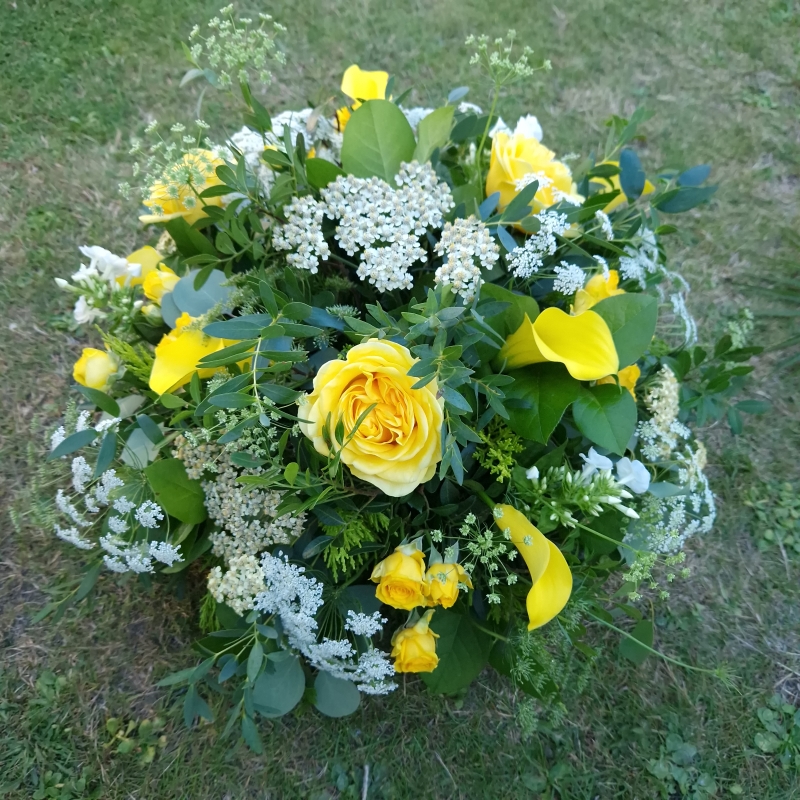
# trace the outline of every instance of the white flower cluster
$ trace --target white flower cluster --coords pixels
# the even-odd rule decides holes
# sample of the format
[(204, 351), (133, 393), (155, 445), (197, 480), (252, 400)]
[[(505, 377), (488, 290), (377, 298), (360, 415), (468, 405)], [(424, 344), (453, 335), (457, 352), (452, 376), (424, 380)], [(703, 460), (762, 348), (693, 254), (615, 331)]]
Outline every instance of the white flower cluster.
[[(354, 682), (359, 690), (368, 694), (387, 694), (396, 687), (389, 679), (395, 673), (388, 654), (373, 647), (358, 656), (349, 639), (333, 640), (326, 638), (321, 642), (317, 641), (318, 624), (315, 617), (322, 604), (323, 585), (314, 578), (305, 577), (305, 568), (290, 563), (286, 557), (278, 557), (265, 553), (262, 559), (263, 578), (266, 588), (255, 597), (254, 607), (268, 614), (278, 616), (290, 646), (305, 655), (312, 666), (330, 673), (334, 676)], [(363, 630), (375, 629), (378, 633), (384, 622), (365, 615), (348, 616), (348, 622)]]
[(441, 266), (436, 270), (435, 279), (437, 283), (450, 286), (467, 301), (473, 299), (481, 284), (481, 268), (490, 271), (499, 258), (499, 249), (485, 225), (477, 217), (472, 216), (466, 219), (460, 218), (451, 223), (447, 222), (435, 247), (436, 253), (444, 258)]
[(613, 229), (609, 216), (602, 210), (598, 209), (595, 213), (595, 218), (599, 225), (606, 239), (611, 240), (614, 238)]
[(680, 392), (680, 384), (670, 369), (665, 365), (659, 372), (657, 381), (644, 398), (645, 405), (652, 415), (651, 419), (639, 422), (637, 429), (638, 436), (645, 442), (641, 449), (644, 456), (651, 461), (666, 460), (681, 440), (689, 439), (691, 432), (687, 427), (678, 421)]
[(418, 239), (430, 228), (441, 227), (444, 215), (453, 207), (453, 200), (447, 185), (439, 182), (430, 164), (402, 163), (396, 178), (397, 190), (379, 178), (366, 179), (343, 175), (322, 190), (320, 203), (309, 197), (297, 199), (286, 208), (287, 222), (275, 233), (274, 246), (282, 250), (296, 250), (286, 258), (292, 265), (316, 273), (320, 260), (330, 255), (322, 233), (322, 221), (324, 216), (337, 221), (335, 236), (343, 250), (351, 257), (360, 252), (360, 260), (356, 273), (363, 280), (367, 280), (382, 292), (398, 288), (410, 288), (413, 283), (409, 268), (426, 255)]
[(659, 256), (658, 245), (653, 231), (645, 228), (640, 235), (641, 243), (637, 248), (630, 245), (625, 247), (625, 255), (619, 258), (619, 271), (624, 279), (639, 281), (641, 288), (646, 288), (646, 275), (655, 273), (658, 268)]
[(565, 295), (570, 296), (574, 294), (585, 285), (585, 271), (579, 266), (562, 261), (561, 264), (554, 267), (555, 278), (553, 290)]
[(516, 278), (527, 278), (537, 272), (543, 265), (543, 261), (546, 256), (555, 254), (558, 244), (556, 236), (561, 235), (569, 228), (566, 215), (555, 212), (543, 211), (536, 215), (540, 225), (540, 229), (538, 233), (528, 238), (522, 247), (518, 247), (511, 252), (509, 260), (509, 267)]
[(100, 546), (107, 553), (104, 557), (104, 563), (109, 570), (119, 573), (133, 572), (138, 574), (154, 572), (154, 560), (170, 566), (177, 562), (183, 561), (179, 547), (163, 541), (139, 542), (132, 543), (121, 538), (117, 535), (107, 534), (99, 539)]
[(131, 279), (140, 277), (141, 264), (132, 263), (99, 246), (80, 246), (80, 252), (89, 259), (89, 265), (82, 264), (77, 272), (71, 275), (72, 283), (61, 278), (55, 278), (56, 284), (61, 288), (78, 296), (73, 313), (75, 320), (78, 324), (88, 324), (107, 316), (105, 309), (110, 305), (119, 306), (118, 311), (122, 316), (131, 316), (142, 305), (142, 301), (133, 300), (133, 294), (119, 291), (130, 286)]
[(230, 558), (227, 563), (227, 570), (223, 573), (221, 566), (214, 567), (208, 574), (207, 585), (208, 591), (218, 603), (224, 603), (231, 607), (237, 614), (243, 615), (253, 608), (256, 596), (264, 589), (264, 578), (258, 556), (250, 554), (240, 554)]
[(330, 256), (330, 249), (324, 237), (322, 229), (325, 207), (310, 196), (296, 198), (284, 209), (288, 221), (276, 229), (273, 238), (273, 244), (277, 250), (289, 250), (287, 261), (291, 266), (309, 271), (313, 274), (317, 273), (319, 264)]
[[(233, 608), (251, 609), (256, 591), (251, 591), (256, 581), (255, 572), (261, 573), (256, 556), (273, 545), (291, 543), (303, 532), (305, 516), (277, 515), (277, 509), (283, 497), (279, 492), (247, 488), (236, 482), (241, 474), (259, 474), (260, 469), (244, 470), (235, 466), (222, 445), (198, 442), (193, 445), (184, 437), (178, 437), (173, 455), (183, 461), (189, 477), (201, 481), (209, 517), (219, 527), (208, 534), (212, 544), (212, 553), (225, 561), (227, 572), (218, 567), (209, 574), (209, 591), (218, 599), (217, 594), (226, 596), (225, 602)], [(213, 472), (215, 477), (203, 479), (206, 472)]]

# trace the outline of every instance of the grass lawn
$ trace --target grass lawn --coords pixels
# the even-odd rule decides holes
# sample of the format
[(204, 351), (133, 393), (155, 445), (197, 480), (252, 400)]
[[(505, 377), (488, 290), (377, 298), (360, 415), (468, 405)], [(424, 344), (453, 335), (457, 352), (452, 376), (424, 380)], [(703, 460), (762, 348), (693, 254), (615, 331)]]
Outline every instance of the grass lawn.
[[(751, 396), (771, 401), (772, 410), (735, 439), (721, 425), (701, 434), (709, 446), (721, 512), (717, 529), (692, 547), (691, 574), (656, 611), (659, 649), (675, 658), (708, 667), (727, 662), (736, 678), (733, 691), (712, 677), (651, 658), (637, 668), (619, 659), (614, 638), (594, 633), (604, 653), (584, 686), (568, 680), (566, 718), (523, 739), (514, 711), (521, 698), (488, 672), (460, 699), (433, 698), (410, 676), (392, 697), (365, 702), (355, 716), (338, 722), (309, 711), (261, 725), (267, 754), (257, 758), (242, 745), (218, 739), (218, 724), (187, 732), (169, 693), (154, 686), (163, 675), (190, 663), (197, 599), (105, 580), (89, 604), (70, 611), (58, 624), (31, 622), (56, 578), (73, 557), (47, 530), (36, 529), (23, 502), (18, 533), (4, 515), (0, 534), (0, 798), (209, 798), (621, 798), (741, 797), (762, 800), (800, 799), (800, 771), (787, 770), (755, 745), (767, 701), (775, 692), (800, 708), (800, 558), (773, 546), (757, 547), (765, 529), (742, 503), (750, 487), (766, 480), (800, 481), (796, 453), (800, 444), (799, 373), (775, 371), (780, 353), (759, 356)], [(392, 71), (400, 89), (411, 86), (413, 104), (436, 105), (454, 85), (471, 84), (470, 101), (486, 102), (462, 41), (471, 32), (501, 35), (510, 27), (555, 68), (502, 99), (501, 114), (510, 122), (529, 110), (540, 118), (548, 145), (560, 153), (587, 153), (605, 139), (604, 119), (644, 104), (657, 113), (645, 126), (640, 156), (649, 169), (709, 162), (720, 189), (714, 201), (681, 219), (684, 234), (670, 243), (672, 257), (694, 284), (692, 303), (708, 342), (744, 304), (757, 312), (756, 343), (774, 343), (788, 335), (791, 318), (767, 316), (784, 307), (749, 286), (800, 277), (800, 4), (793, 0), (564, 0), (557, 4), (533, 0), (275, 0), (263, 9), (287, 25), (288, 64), (264, 100), (271, 110), (298, 107), (334, 91), (349, 63)], [(65, 403), (72, 365), (84, 344), (70, 328), (70, 303), (52, 281), (78, 268), (78, 244), (98, 244), (124, 254), (144, 243), (133, 203), (120, 198), (115, 187), (129, 176), (128, 141), (152, 119), (188, 122), (196, 117), (197, 89), (177, 87), (185, 67), (178, 42), (217, 10), (208, 0), (4, 0), (0, 9), (0, 344), (0, 493), (4, 507), (33, 484), (44, 431), (57, 420)], [(219, 98), (206, 96), (202, 112), (219, 140), (240, 126)], [(120, 752), (106, 724), (111, 717), (134, 723), (132, 752)], [(361, 794), (368, 764), (370, 790)], [(155, 744), (152, 764), (142, 757)]]

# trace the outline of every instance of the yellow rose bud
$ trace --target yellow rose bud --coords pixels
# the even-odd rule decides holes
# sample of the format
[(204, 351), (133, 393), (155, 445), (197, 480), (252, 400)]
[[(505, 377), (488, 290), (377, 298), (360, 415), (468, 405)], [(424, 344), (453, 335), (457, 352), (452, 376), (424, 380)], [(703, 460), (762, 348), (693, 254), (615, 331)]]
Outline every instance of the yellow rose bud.
[[(635, 387), (638, 380), (641, 375), (641, 370), (637, 365), (633, 364), (620, 370), (617, 374), (619, 385), (628, 390), (635, 401), (636, 401)], [(612, 384), (616, 383), (613, 376), (609, 375), (596, 381), (599, 384)]]
[(439, 659), (436, 653), (436, 639), (440, 637), (429, 628), (430, 620), (434, 612), (431, 610), (426, 612), (414, 626), (397, 630), (392, 639), (392, 646), (391, 657), (395, 659), (394, 668), (397, 673), (406, 673), (432, 672), (438, 664)]
[(185, 154), (181, 160), (165, 169), (160, 179), (150, 187), (150, 196), (142, 202), (155, 213), (139, 216), (140, 221), (145, 224), (163, 222), (182, 217), (190, 224), (206, 216), (205, 206), (222, 206), (222, 196), (200, 199), (196, 196), (212, 186), (221, 185), (222, 181), (216, 175), (216, 168), (223, 165), (224, 161), (207, 150), (195, 150)]
[(608, 280), (601, 273), (592, 277), (583, 288), (576, 292), (574, 305), (571, 312), (576, 315), (589, 309), (602, 300), (625, 293), (625, 290), (618, 288), (619, 280), (619, 274), (617, 270), (609, 270)]
[(448, 563), (438, 563), (430, 566), (425, 576), (428, 583), (428, 591), (427, 602), (428, 606), (440, 605), (444, 608), (450, 608), (457, 600), (459, 592), (459, 583), (472, 588), (472, 583), (467, 573), (460, 564)]
[(539, 181), (539, 187), (534, 198), (533, 207), (534, 213), (557, 203), (565, 196), (582, 201), (567, 165), (554, 159), (556, 155), (535, 138), (498, 131), (493, 138), (490, 165), (486, 182), (486, 193), (487, 197), (499, 191), (500, 197), (498, 208), (502, 210), (510, 203), (523, 187), (525, 178), (535, 176)]
[(109, 387), (111, 377), (119, 371), (120, 362), (117, 356), (109, 351), (92, 348), (84, 348), (81, 356), (75, 364), (73, 370), (73, 379), (81, 385), (106, 392)]
[[(621, 193), (603, 208), (605, 213), (610, 213), (623, 204), (628, 202), (628, 198), (621, 189), (619, 174), (603, 178), (597, 177), (593, 177), (590, 182), (602, 185), (602, 192), (609, 192), (618, 189)], [(643, 191), (641, 196), (645, 197), (655, 191), (655, 186), (646, 178)], [(600, 164), (607, 164), (619, 167), (619, 161), (605, 161)]]
[[(406, 347), (387, 340), (369, 340), (350, 349), (345, 360), (332, 360), (322, 366), (313, 382), (313, 391), (300, 406), (300, 429), (313, 443), (316, 450), (327, 457), (332, 450), (341, 451), (341, 459), (353, 475), (376, 486), (388, 496), (402, 497), (433, 477), (441, 457), (441, 431), (443, 419), (443, 398), (438, 398), (438, 385), (435, 379), (419, 389), (411, 388), (419, 380), (406, 374), (417, 360)], [(341, 420), (344, 428), (344, 445), (336, 439), (336, 430)], [(365, 412), (365, 417), (356, 429), (356, 422)], [(615, 370), (606, 369), (601, 375), (606, 375)]]
[(555, 544), (549, 540), (520, 512), (509, 505), (497, 505), (494, 510), (494, 518), (496, 526), (507, 535), (519, 551), (529, 570), (533, 586), (527, 595), (526, 606), (529, 618), (529, 630), (541, 627), (559, 614), (566, 604), (571, 594), (572, 586), (572, 575), (564, 556)]
[(155, 358), (149, 381), (149, 387), (160, 395), (185, 384), (191, 380), (193, 373), (198, 372), (201, 378), (209, 377), (216, 372), (216, 368), (197, 368), (200, 359), (217, 351), (228, 345), (229, 341), (205, 335), (198, 327), (190, 327), (195, 320), (184, 312), (176, 321), (176, 328), (164, 336), (155, 349)]
[(158, 269), (150, 271), (144, 279), (143, 286), (143, 290), (146, 297), (160, 305), (163, 295), (172, 292), (180, 278), (174, 271), (162, 264)]
[(527, 315), (517, 331), (508, 336), (496, 359), (499, 364), (505, 361), (507, 368), (514, 369), (528, 365), (547, 361), (563, 363), (571, 375), (578, 380), (596, 380), (618, 371), (619, 361), (610, 329), (604, 319), (597, 312), (589, 311), (573, 316), (555, 307), (544, 309), (532, 323)]
[(376, 596), (381, 602), (398, 609), (409, 610), (426, 605), (426, 596), (429, 588), (425, 578), (424, 554), (413, 545), (401, 545), (390, 555), (376, 565), (371, 575), (371, 580), (380, 583), (376, 589)]

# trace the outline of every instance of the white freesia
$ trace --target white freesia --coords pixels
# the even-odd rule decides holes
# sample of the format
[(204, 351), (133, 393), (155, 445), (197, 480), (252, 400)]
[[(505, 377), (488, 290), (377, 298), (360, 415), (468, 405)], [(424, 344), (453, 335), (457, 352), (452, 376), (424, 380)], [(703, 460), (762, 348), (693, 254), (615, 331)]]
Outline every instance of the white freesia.
[(523, 136), (526, 138), (533, 138), (540, 142), (543, 137), (543, 132), (540, 124), (536, 116), (532, 115), (525, 115), (519, 119), (514, 130), (514, 134)]
[(613, 462), (608, 457), (600, 455), (592, 446), (586, 454), (580, 454), (581, 459), (585, 462), (582, 470), (581, 477), (583, 483), (587, 483), (595, 473), (600, 470), (611, 470), (613, 467)]
[(642, 494), (648, 490), (650, 483), (650, 474), (644, 464), (637, 460), (632, 460), (627, 457), (623, 457), (616, 463), (617, 482), (626, 486), (635, 493)]
[(105, 317), (102, 311), (91, 306), (88, 302), (85, 296), (81, 295), (76, 302), (73, 312), (74, 319), (79, 324), (88, 324), (97, 319)]

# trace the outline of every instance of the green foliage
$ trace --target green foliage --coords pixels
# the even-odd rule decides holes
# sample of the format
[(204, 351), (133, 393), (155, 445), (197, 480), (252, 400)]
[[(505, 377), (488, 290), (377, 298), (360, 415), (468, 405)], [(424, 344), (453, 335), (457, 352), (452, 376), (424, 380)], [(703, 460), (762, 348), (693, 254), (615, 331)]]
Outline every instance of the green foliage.
[(516, 462), (514, 455), (525, 449), (519, 437), (505, 424), (501, 418), (495, 417), (489, 424), (485, 430), (479, 433), (484, 444), (476, 449), (476, 456), (480, 464), (492, 474), (496, 476), (496, 480), (501, 482), (510, 478), (512, 470)]
[(199, 481), (188, 478), (183, 462), (176, 458), (157, 460), (146, 467), (144, 471), (157, 502), (171, 515), (182, 522), (193, 524), (199, 523), (206, 519), (205, 496)]
[(101, 334), (106, 346), (110, 352), (114, 353), (134, 376), (146, 384), (149, 380), (154, 360), (152, 352), (144, 345), (139, 343), (129, 343), (103, 330)]
[(345, 515), (345, 525), (321, 525), (326, 535), (333, 538), (322, 554), (326, 565), (331, 571), (334, 581), (338, 581), (340, 572), (344, 576), (348, 576), (363, 566), (371, 555), (368, 551), (352, 553), (366, 543), (376, 542), (387, 531), (390, 520), (388, 516), (382, 512), (372, 513), (359, 513)]
[(672, 732), (666, 735), (659, 759), (649, 759), (646, 770), (656, 779), (661, 798), (668, 800), (676, 796), (688, 800), (709, 800), (717, 795), (718, 787), (716, 780), (707, 772), (702, 772), (695, 763), (698, 752), (694, 745), (683, 740), (680, 734)]
[(765, 550), (775, 546), (779, 548), (788, 565), (788, 559), (800, 556), (800, 484), (787, 482), (757, 483), (750, 487), (748, 494), (743, 503), (754, 511), (755, 523), (753, 533), (760, 549)]
[(598, 385), (583, 389), (573, 405), (573, 417), (578, 428), (590, 441), (614, 453), (623, 454), (635, 430), (637, 419), (636, 405), (627, 390), (611, 385)]
[(800, 710), (777, 694), (769, 699), (766, 706), (758, 708), (757, 715), (761, 728), (755, 735), (754, 740), (755, 745), (762, 753), (776, 757), (782, 767), (800, 773)]
[(108, 749), (113, 749), (116, 754), (126, 756), (135, 756), (142, 765), (147, 765), (154, 761), (159, 750), (163, 750), (167, 745), (167, 737), (165, 733), (166, 723), (164, 719), (159, 717), (137, 721), (132, 719), (126, 723), (116, 717), (111, 717), (106, 720), (106, 731), (112, 738), (103, 746)]

